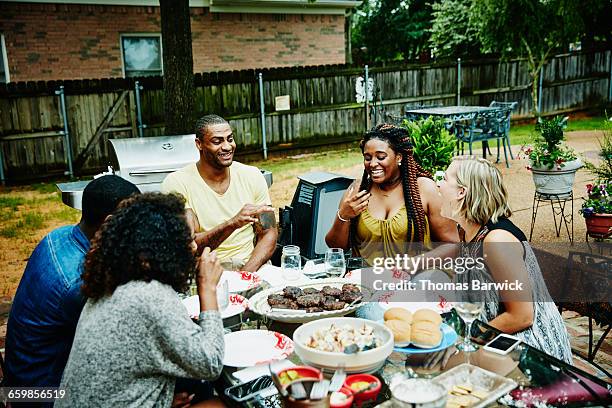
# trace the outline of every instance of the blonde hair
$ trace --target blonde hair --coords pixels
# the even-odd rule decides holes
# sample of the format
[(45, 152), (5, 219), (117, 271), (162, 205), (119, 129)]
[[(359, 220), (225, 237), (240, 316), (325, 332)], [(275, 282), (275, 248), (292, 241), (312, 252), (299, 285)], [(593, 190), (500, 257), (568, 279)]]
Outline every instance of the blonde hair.
[(508, 204), (508, 194), (502, 180), (501, 172), (488, 160), (471, 156), (460, 156), (452, 159), (457, 162), (456, 180), (459, 186), (466, 189), (466, 196), (461, 200), (459, 208), (459, 214), (468, 221), (481, 225), (483, 225), (490, 221), (496, 223), (500, 217), (510, 217), (512, 212)]

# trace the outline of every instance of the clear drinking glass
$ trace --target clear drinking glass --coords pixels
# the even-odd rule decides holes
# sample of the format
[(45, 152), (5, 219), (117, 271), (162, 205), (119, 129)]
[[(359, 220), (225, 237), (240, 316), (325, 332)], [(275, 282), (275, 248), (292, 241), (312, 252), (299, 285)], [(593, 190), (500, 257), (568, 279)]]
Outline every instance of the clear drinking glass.
[(283, 279), (288, 280), (298, 280), (301, 275), (301, 264), (300, 247), (293, 245), (289, 245), (283, 247), (281, 259), (282, 275)]
[(341, 276), (345, 273), (346, 269), (346, 264), (344, 256), (344, 251), (340, 248), (331, 248), (327, 250), (325, 257), (325, 268), (326, 272), (330, 277), (334, 277)]
[(459, 302), (454, 305), (456, 311), (466, 324), (466, 329), (463, 342), (457, 345), (457, 348), (465, 353), (473, 352), (477, 350), (477, 346), (471, 342), (470, 335), (471, 337), (471, 329), (473, 321), (479, 317), (484, 306), (484, 302)]

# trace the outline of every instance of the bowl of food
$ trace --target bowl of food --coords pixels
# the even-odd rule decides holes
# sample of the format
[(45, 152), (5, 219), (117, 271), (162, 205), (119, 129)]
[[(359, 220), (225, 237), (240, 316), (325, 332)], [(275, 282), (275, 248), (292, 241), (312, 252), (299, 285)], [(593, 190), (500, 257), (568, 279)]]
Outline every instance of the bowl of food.
[(366, 401), (375, 401), (382, 387), (381, 381), (375, 376), (368, 374), (356, 374), (347, 376), (344, 383), (344, 387), (349, 388), (353, 394), (355, 403), (359, 406)]
[(392, 383), (390, 387), (393, 402), (395, 406), (415, 408), (445, 408), (447, 400), (447, 393), (443, 387), (429, 379), (412, 378), (405, 379)]
[(348, 388), (343, 386), (340, 390), (331, 393), (330, 400), (330, 408), (350, 408), (354, 400), (353, 396), (353, 392)]
[(301, 325), (294, 333), (295, 351), (304, 363), (321, 369), (327, 372), (332, 372), (344, 364), (346, 373), (358, 373), (373, 372), (381, 368), (387, 357), (392, 353), (394, 345), (393, 336), (390, 330), (382, 324), (369, 320), (347, 317), (335, 317), (317, 320)]
[(319, 381), (323, 379), (323, 375), (321, 371), (315, 368), (306, 366), (294, 366), (282, 370), (277, 373), (281, 384), (285, 387), (294, 382), (305, 381), (310, 380)]

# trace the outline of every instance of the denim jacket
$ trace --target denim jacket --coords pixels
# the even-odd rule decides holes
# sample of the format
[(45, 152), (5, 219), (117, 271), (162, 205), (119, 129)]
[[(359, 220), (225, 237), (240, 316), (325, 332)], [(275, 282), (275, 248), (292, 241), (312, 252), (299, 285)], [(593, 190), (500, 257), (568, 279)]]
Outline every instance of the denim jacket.
[(61, 379), (71, 348), (77, 323), (85, 301), (81, 293), (81, 275), (84, 258), (90, 244), (78, 225), (58, 228), (47, 235), (37, 246), (29, 259), (12, 304), (7, 326), (5, 363), (6, 367), (5, 382), (6, 386), (59, 386)]

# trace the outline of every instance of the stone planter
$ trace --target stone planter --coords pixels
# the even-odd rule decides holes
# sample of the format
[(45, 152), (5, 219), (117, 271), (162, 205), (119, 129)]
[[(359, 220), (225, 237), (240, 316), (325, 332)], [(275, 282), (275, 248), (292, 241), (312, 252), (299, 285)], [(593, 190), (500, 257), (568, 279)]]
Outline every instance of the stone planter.
[(549, 169), (546, 167), (538, 167), (532, 166), (532, 174), (536, 191), (542, 194), (554, 194), (558, 195), (567, 194), (572, 192), (576, 171), (582, 167), (583, 165), (579, 158), (570, 162), (566, 162), (564, 166), (559, 170), (555, 168)]
[(592, 236), (606, 237), (612, 234), (612, 214), (594, 214), (584, 218), (585, 220), (587, 229), (587, 233)]

